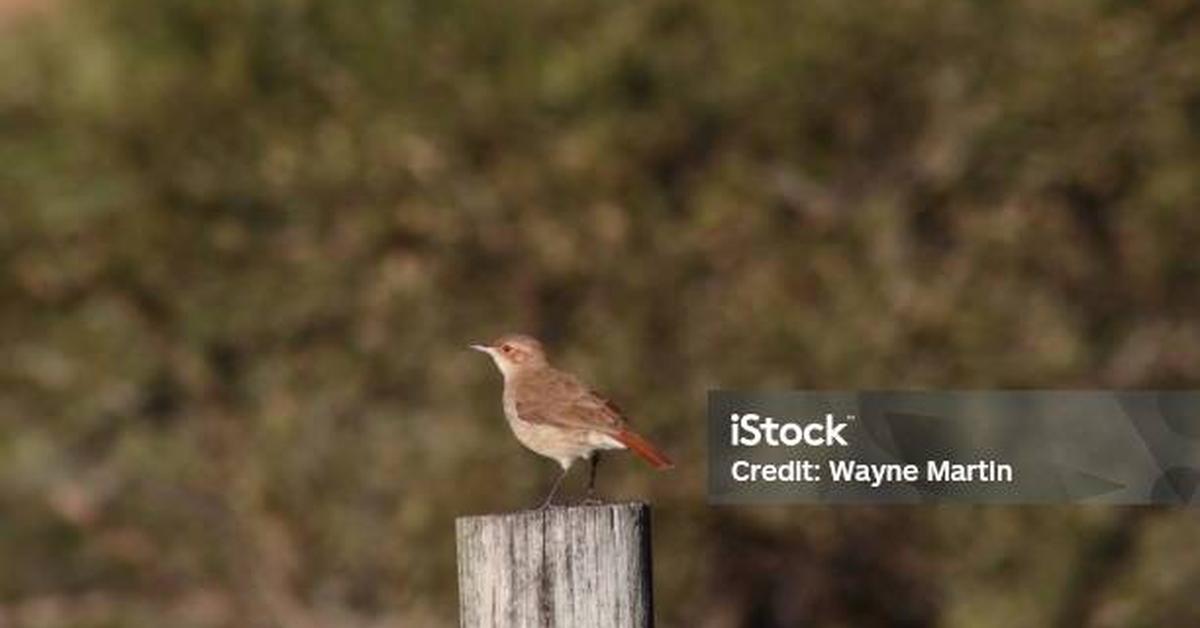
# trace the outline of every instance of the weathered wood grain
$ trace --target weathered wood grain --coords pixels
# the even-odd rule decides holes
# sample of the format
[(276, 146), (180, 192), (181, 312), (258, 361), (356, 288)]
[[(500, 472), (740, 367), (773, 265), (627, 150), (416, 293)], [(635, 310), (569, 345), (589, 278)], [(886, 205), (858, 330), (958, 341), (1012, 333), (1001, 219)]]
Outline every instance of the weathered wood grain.
[(651, 580), (650, 509), (644, 502), (545, 508), (545, 510), (458, 518), (456, 522), (461, 627), (466, 628), (650, 628), (653, 624)]

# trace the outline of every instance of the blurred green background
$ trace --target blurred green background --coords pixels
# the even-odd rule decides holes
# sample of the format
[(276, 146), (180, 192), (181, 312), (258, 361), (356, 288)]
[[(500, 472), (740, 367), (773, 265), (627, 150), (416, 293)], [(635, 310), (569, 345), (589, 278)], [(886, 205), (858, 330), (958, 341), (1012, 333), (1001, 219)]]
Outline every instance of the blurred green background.
[(456, 625), (453, 517), (536, 505), (556, 473), (554, 464), (520, 449), (502, 420), (496, 369), (466, 344), (518, 329), (544, 338), (555, 360), (615, 397), (680, 466), (663, 475), (624, 455), (602, 467), (601, 488), (612, 498), (655, 501), (657, 611), (664, 627), (1164, 627), (1200, 625), (1200, 521), (1194, 511), (1096, 507), (732, 508), (704, 504), (704, 402), (708, 388), (922, 388), (1197, 387), (1200, 371), (1200, 6), (1191, 0), (687, 2), (411, 1), (4, 0), (0, 13), (0, 627), (382, 627)]

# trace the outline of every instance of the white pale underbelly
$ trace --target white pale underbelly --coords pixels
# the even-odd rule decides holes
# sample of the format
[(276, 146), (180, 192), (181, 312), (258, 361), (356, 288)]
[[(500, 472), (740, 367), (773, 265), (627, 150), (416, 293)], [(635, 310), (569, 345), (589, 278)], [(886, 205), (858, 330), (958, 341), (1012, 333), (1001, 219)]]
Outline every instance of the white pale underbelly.
[(624, 445), (609, 435), (590, 430), (575, 430), (542, 424), (537, 424), (510, 417), (509, 424), (516, 438), (526, 447), (538, 454), (558, 461), (563, 468), (568, 468), (575, 460), (588, 458), (594, 450), (609, 449), (623, 449)]

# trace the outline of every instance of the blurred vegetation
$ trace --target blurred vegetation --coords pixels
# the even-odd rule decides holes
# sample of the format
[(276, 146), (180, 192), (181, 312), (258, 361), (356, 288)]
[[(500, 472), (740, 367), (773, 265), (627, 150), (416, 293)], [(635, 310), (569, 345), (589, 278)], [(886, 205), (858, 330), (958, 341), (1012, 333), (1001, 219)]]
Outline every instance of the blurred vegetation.
[(658, 609), (663, 626), (1151, 627), (1200, 625), (1200, 522), (1192, 511), (1108, 508), (714, 508), (704, 504), (703, 396), (708, 388), (1196, 387), (1200, 370), (1200, 11), (1192, 0), (1075, 0), (843, 2), (506, 2), (116, 0), (54, 3), (28, 17), (0, 14), (0, 576), (0, 627), (448, 626), (456, 623), (452, 517), (533, 505), (554, 476), (553, 464), (519, 449), (500, 416), (498, 374), (465, 344), (516, 329), (542, 336), (562, 363), (616, 397), (682, 464), (666, 476), (624, 459), (604, 466), (600, 485), (613, 497), (655, 500)]

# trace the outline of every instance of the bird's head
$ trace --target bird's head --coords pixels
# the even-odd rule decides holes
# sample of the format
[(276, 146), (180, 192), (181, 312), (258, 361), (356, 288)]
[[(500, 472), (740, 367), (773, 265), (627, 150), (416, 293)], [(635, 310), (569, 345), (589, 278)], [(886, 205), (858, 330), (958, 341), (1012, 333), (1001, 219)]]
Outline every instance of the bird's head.
[(509, 334), (502, 337), (490, 344), (474, 344), (471, 348), (488, 354), (494, 361), (502, 373), (506, 376), (530, 367), (544, 366), (547, 362), (541, 343), (536, 339), (526, 335), (516, 334)]

